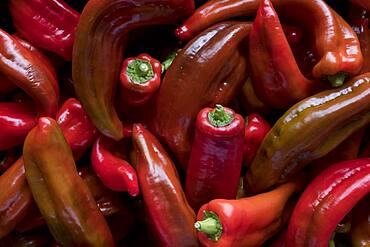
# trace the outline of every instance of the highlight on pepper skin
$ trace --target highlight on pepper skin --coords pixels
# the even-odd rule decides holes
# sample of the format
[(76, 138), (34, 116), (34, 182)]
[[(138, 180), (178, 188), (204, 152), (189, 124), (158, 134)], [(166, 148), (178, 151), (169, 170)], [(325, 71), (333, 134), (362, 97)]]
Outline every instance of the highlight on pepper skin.
[(370, 1), (365, 0), (98, 0), (10, 0), (0, 2), (0, 161), (0, 247), (40, 246), (211, 247), (369, 247), (370, 240)]

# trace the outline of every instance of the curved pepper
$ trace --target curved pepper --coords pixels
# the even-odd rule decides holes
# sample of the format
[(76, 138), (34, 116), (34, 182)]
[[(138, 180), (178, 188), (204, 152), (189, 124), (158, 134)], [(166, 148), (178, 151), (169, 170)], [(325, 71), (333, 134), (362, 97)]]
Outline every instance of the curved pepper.
[(264, 138), (271, 128), (268, 122), (261, 117), (260, 115), (253, 113), (249, 115), (248, 115), (245, 122), (246, 126), (245, 126), (244, 149), (244, 157), (243, 161), (245, 166), (249, 166), (252, 162)]
[(132, 138), (135, 149), (136, 157), (136, 165), (141, 191), (152, 228), (157, 238), (162, 246), (198, 246), (198, 242), (195, 230), (193, 226), (195, 218), (194, 213), (187, 202), (179, 180), (175, 166), (157, 139), (151, 134), (140, 124), (134, 124)]
[(108, 138), (101, 136), (95, 142), (91, 154), (91, 158), (92, 166), (95, 172), (102, 182), (109, 188), (115, 191), (126, 191), (132, 196), (137, 196), (139, 193), (139, 189), (136, 171), (128, 162), (113, 154), (111, 151), (114, 147), (115, 143), (114, 141)]
[(55, 78), (46, 64), (31, 52), (25, 48), (13, 37), (0, 29), (0, 72), (10, 79), (14, 84), (22, 89), (34, 99), (40, 108), (41, 116), (55, 116), (58, 107), (59, 89), (56, 87), (57, 83)]
[(264, 191), (272, 186), (285, 181), (310, 162), (325, 155), (333, 149), (354, 132), (365, 126), (370, 122), (370, 72), (353, 78), (340, 88), (324, 91), (308, 98), (298, 103), (288, 110), (275, 124), (265, 138), (252, 163), (249, 171), (246, 176), (250, 191), (257, 192)]
[(214, 26), (204, 32), (189, 43), (179, 53), (166, 73), (159, 91), (156, 98), (154, 109), (154, 115), (150, 126), (155, 135), (164, 141), (169, 147), (175, 155), (181, 167), (185, 169), (187, 165), (191, 149), (192, 140), (194, 135), (194, 125), (197, 115), (202, 108), (216, 104), (227, 105), (235, 96), (240, 89), (247, 76), (247, 61), (241, 46), (248, 35), (251, 25), (247, 23), (226, 22)]
[(28, 133), (37, 123), (37, 113), (34, 112), (33, 106), (28, 104), (11, 102), (7, 103), (2, 102), (0, 105), (0, 150), (6, 150), (15, 146), (22, 144)]
[(194, 5), (193, 0), (148, 0), (144, 1), (124, 0), (113, 1), (109, 0), (91, 0), (86, 5), (81, 16), (76, 35), (76, 40), (74, 45), (73, 68), (73, 79), (76, 92), (83, 106), (93, 122), (97, 127), (101, 133), (116, 140), (122, 139), (123, 135), (122, 124), (118, 117), (113, 104), (114, 96), (116, 85), (119, 75), (119, 68), (123, 59), (122, 56), (130, 31), (142, 27), (154, 25), (171, 25), (181, 20), (193, 11)]
[(123, 101), (129, 105), (141, 105), (148, 101), (158, 89), (160, 85), (161, 80), (162, 66), (160, 62), (150, 56), (146, 54), (142, 54), (138, 56), (131, 58), (127, 58), (123, 63), (120, 75), (120, 96)]
[(351, 238), (352, 246), (355, 247), (365, 247), (370, 245), (370, 198), (368, 194), (364, 199), (363, 199), (356, 205), (352, 211), (351, 233)]
[(332, 235), (337, 225), (356, 204), (359, 200), (367, 195), (370, 191), (370, 158), (353, 160), (341, 162), (333, 165), (324, 171), (311, 182), (301, 196), (294, 210), (289, 223), (286, 239), (286, 247), (312, 246), (319, 247), (327, 247)]
[(39, 119), (38, 125), (30, 131), (25, 141), (23, 151), (25, 168), (27, 180), (34, 199), (38, 206), (42, 215), (55, 239), (63, 245), (68, 246), (114, 246), (113, 239), (106, 222), (97, 207), (91, 193), (78, 175), (71, 151), (61, 131), (54, 119), (44, 117)]
[(238, 98), (240, 101), (242, 108), (247, 111), (246, 112), (250, 113), (257, 112), (266, 116), (270, 112), (270, 108), (259, 99), (255, 93), (252, 82), (250, 77), (248, 77), (242, 88), (242, 90)]
[(249, 53), (251, 58), (259, 58), (257, 59), (250, 59), (250, 63), (252, 72), (252, 80), (253, 86), (258, 97), (265, 103), (274, 108), (286, 109), (295, 103), (313, 94), (317, 89), (317, 82), (308, 79), (303, 76), (296, 62), (293, 54), (283, 30), (282, 26), (270, 0), (262, 0), (255, 19), (251, 29), (249, 41)]
[(65, 59), (70, 61), (72, 58), (72, 50), (79, 17), (79, 13), (70, 7), (62, 0), (11, 0), (9, 3), (9, 7), (13, 22), (18, 33), (25, 38), (38, 47), (57, 53)]
[(214, 200), (202, 206), (198, 212), (197, 221), (194, 227), (199, 231), (198, 236), (203, 246), (218, 246), (249, 247), (260, 246), (268, 239), (281, 229), (281, 228), (288, 220), (291, 210), (289, 200), (295, 192), (299, 191), (302, 187), (302, 182), (290, 182), (280, 186), (272, 191), (254, 196), (237, 200), (226, 200), (220, 199)]
[(370, 2), (367, 0), (351, 0), (351, 2), (352, 2), (360, 6), (361, 6), (366, 9), (370, 11)]
[[(361, 69), (363, 60), (358, 40), (354, 32), (344, 20), (337, 14), (322, 0), (272, 0), (273, 3), (279, 15), (283, 16), (289, 21), (303, 27), (307, 32), (313, 34), (313, 39), (316, 53), (320, 59), (313, 69), (313, 74), (315, 78), (320, 78), (325, 76), (336, 75), (330, 78), (334, 83), (338, 78), (343, 77), (343, 73), (356, 74)], [(211, 0), (196, 10), (192, 15), (176, 32), (177, 36), (183, 40), (188, 40), (206, 28), (218, 22), (235, 17), (250, 16), (255, 15), (259, 5), (260, 0)]]
[(244, 121), (242, 117), (231, 109), (222, 107), (221, 105), (216, 105), (215, 109), (209, 108), (205, 108), (200, 111), (197, 117), (196, 123), (195, 138), (193, 143), (189, 162), (186, 175), (186, 183), (185, 190), (188, 201), (194, 210), (198, 210), (203, 204), (215, 199), (235, 199), (238, 187), (241, 169), (243, 153), (244, 133)]
[(0, 151), (0, 174), (1, 174), (5, 171), (16, 161), (17, 157), (14, 149), (8, 149), (10, 150)]
[[(11, 166), (5, 173), (0, 176), (0, 182), (1, 188), (7, 188), (6, 193), (0, 193), (0, 239), (11, 231), (23, 218), (29, 211), (33, 201), (31, 193), (27, 184), (23, 162), (23, 156), (18, 161)], [(78, 158), (82, 154), (83, 154), (93, 141), (95, 134), (95, 128), (91, 128), (92, 124), (88, 120), (87, 116), (82, 107), (76, 100), (70, 99), (72, 100), (67, 100), (65, 105), (63, 105), (58, 115), (58, 121), (65, 137), (73, 152), (74, 157)], [(78, 135), (78, 131), (81, 131), (82, 135)], [(90, 134), (86, 131), (92, 131)], [(92, 139), (87, 139), (88, 137)]]
[(97, 130), (87, 115), (79, 101), (73, 98), (69, 98), (63, 105), (59, 110), (56, 119), (59, 125), (62, 130), (65, 137), (73, 152), (75, 160), (78, 160), (91, 145), (93, 142), (97, 134)]

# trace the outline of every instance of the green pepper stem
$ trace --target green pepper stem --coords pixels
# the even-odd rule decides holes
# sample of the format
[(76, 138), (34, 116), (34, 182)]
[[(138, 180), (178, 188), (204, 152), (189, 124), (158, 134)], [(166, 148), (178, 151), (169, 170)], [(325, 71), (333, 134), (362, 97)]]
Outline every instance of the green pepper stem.
[(330, 75), (327, 77), (333, 88), (334, 87), (338, 87), (342, 86), (344, 82), (347, 75), (345, 72), (341, 72), (335, 75)]
[(218, 241), (222, 234), (222, 226), (218, 217), (214, 212), (205, 210), (203, 213), (204, 215), (204, 220), (200, 221), (197, 221), (194, 225), (194, 226), (197, 230), (198, 231), (203, 233), (207, 235), (209, 239), (213, 240), (214, 241)]
[(210, 123), (215, 127), (220, 127), (225, 126), (229, 124), (233, 121), (234, 117), (233, 114), (226, 112), (223, 106), (217, 104), (214, 110), (210, 111), (208, 114), (208, 118)]
[(174, 52), (171, 52), (168, 56), (162, 63), (162, 73), (164, 73), (171, 65), (173, 61), (176, 57), (178, 53), (173, 51)]
[(154, 72), (152, 67), (149, 61), (138, 59), (129, 63), (126, 70), (126, 73), (130, 79), (131, 82), (139, 84), (146, 82), (154, 77)]

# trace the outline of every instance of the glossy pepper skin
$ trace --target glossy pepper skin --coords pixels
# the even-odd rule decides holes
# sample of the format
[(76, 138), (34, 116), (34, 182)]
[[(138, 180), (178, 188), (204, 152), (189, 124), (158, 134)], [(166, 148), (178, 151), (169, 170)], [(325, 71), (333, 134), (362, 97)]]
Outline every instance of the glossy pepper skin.
[(198, 242), (195, 230), (193, 226), (195, 219), (195, 214), (187, 202), (179, 180), (175, 166), (157, 139), (140, 124), (134, 124), (132, 138), (135, 149), (136, 161), (136, 165), (140, 186), (141, 192), (143, 196), (144, 202), (152, 228), (161, 246), (198, 246)]
[(126, 191), (132, 196), (137, 196), (139, 193), (139, 188), (137, 176), (135, 169), (125, 160), (115, 155), (112, 151), (114, 148), (115, 144), (114, 140), (107, 138), (101, 135), (95, 142), (91, 154), (91, 158), (92, 166), (95, 172), (102, 182), (109, 188), (115, 191)]
[(122, 58), (128, 38), (130, 32), (138, 28), (156, 25), (171, 25), (182, 20), (192, 12), (194, 8), (194, 2), (191, 0), (146, 0), (142, 1), (126, 0), (113, 1), (107, 0), (93, 0), (88, 2), (83, 11), (81, 16), (76, 35), (73, 54), (73, 78), (75, 89), (79, 99), (93, 122), (100, 132), (109, 137), (119, 141), (123, 136), (122, 124), (118, 117), (113, 104), (115, 90), (119, 75), (119, 69), (123, 60)]
[(66, 4), (63, 0), (11, 0), (9, 3), (9, 7), (13, 22), (19, 34), (24, 37), (37, 47), (54, 52), (69, 61), (72, 59), (72, 50), (79, 17), (79, 13)]
[(365, 247), (370, 245), (370, 198), (368, 194), (364, 199), (363, 199), (356, 205), (352, 211), (351, 233), (351, 238), (352, 246), (355, 247)]
[(262, 0), (254, 22), (252, 26), (249, 38), (249, 53), (251, 58), (255, 57), (259, 59), (250, 59), (253, 86), (259, 98), (265, 103), (274, 108), (284, 109), (288, 108), (295, 103), (313, 94), (317, 87), (317, 83), (303, 76), (297, 64), (284, 32), (278, 16), (274, 9), (270, 0)]
[(0, 61), (0, 72), (8, 78), (17, 86), (22, 89), (34, 99), (37, 104), (41, 116), (50, 116), (54, 117), (57, 111), (58, 106), (59, 92), (55, 76), (51, 72), (50, 67), (41, 60), (30, 51), (22, 46), (16, 39), (0, 29), (0, 52), (1, 56)]
[[(313, 74), (315, 78), (320, 78), (331, 75), (341, 75), (342, 72), (353, 74), (358, 73), (362, 66), (363, 59), (358, 40), (355, 34), (348, 24), (338, 15), (322, 0), (273, 0), (272, 2), (280, 15), (285, 17), (288, 21), (296, 24), (300, 27), (304, 28), (308, 33), (312, 33), (315, 50), (319, 59), (318, 63), (313, 67)], [(185, 22), (182, 26), (177, 29), (176, 33), (179, 38), (183, 40), (188, 40), (206, 28), (218, 22), (232, 18), (247, 16), (254, 16), (259, 6), (260, 0), (211, 0), (196, 10)], [(302, 18), (303, 14), (307, 18)]]
[(194, 210), (198, 210), (202, 205), (214, 199), (235, 199), (239, 182), (243, 155), (244, 131), (244, 121), (242, 116), (235, 113), (231, 108), (225, 108), (217, 104), (215, 108), (205, 108), (200, 111), (197, 117), (196, 124), (195, 136), (186, 175), (186, 184), (185, 188), (186, 197), (190, 205)]
[[(33, 203), (33, 199), (26, 180), (23, 160), (22, 156), (18, 161), (13, 164), (5, 173), (0, 176), (0, 184), (3, 188), (7, 188), (6, 193), (0, 193), (0, 238), (8, 234), (28, 213)], [(93, 141), (95, 137), (95, 128), (89, 128), (93, 125), (88, 120), (87, 116), (81, 105), (77, 106), (78, 102), (72, 99), (71, 100), (67, 100), (58, 113), (58, 122), (68, 143), (72, 149), (73, 154), (75, 158), (79, 158), (83, 154)], [(87, 133), (90, 129), (91, 133)], [(80, 131), (81, 135), (77, 135)]]
[(75, 160), (78, 160), (91, 145), (96, 137), (97, 135), (97, 130), (87, 115), (82, 106), (78, 100), (74, 98), (70, 98), (65, 101), (61, 108), (59, 110), (56, 119), (58, 124), (62, 130), (65, 137), (73, 152)]
[[(247, 62), (242, 45), (249, 33), (250, 27), (250, 23), (244, 23), (226, 22), (214, 26), (205, 31), (190, 42), (181, 50), (166, 73), (159, 91), (156, 98), (153, 117), (150, 127), (154, 134), (166, 143), (175, 155), (180, 166), (185, 170), (189, 159), (194, 132), (194, 127), (196, 118), (199, 111), (205, 107), (214, 106), (215, 104), (228, 105), (240, 89), (247, 76)], [(190, 102), (185, 105), (184, 102)]]
[(301, 189), (303, 183), (297, 182), (290, 182), (280, 186), (272, 191), (251, 197), (244, 198), (237, 200), (227, 200), (221, 199), (213, 200), (202, 206), (198, 212), (197, 219), (195, 226), (198, 230), (198, 236), (200, 241), (203, 246), (220, 246), (247, 247), (260, 246), (268, 239), (278, 232), (287, 221), (291, 212), (291, 208), (289, 200), (295, 192)]
[[(34, 199), (54, 238), (64, 246), (114, 246), (113, 239), (103, 215), (99, 211), (92, 195), (88, 188), (78, 175), (73, 157), (72, 152), (55, 120), (44, 117), (39, 119), (37, 126), (30, 131), (25, 141), (23, 151), (25, 168), (27, 180)], [(58, 155), (58, 159), (54, 158)]]
[(37, 123), (37, 113), (34, 112), (34, 108), (32, 105), (24, 103), (8, 102), (9, 103), (1, 102), (0, 105), (0, 150), (5, 150), (22, 144), (28, 133)]
[(246, 177), (251, 192), (259, 192), (264, 191), (277, 184), (285, 181), (313, 160), (322, 157), (333, 149), (354, 132), (360, 129), (370, 122), (370, 73), (366, 73), (353, 78), (343, 86), (337, 89), (327, 90), (305, 99), (293, 106), (278, 120), (264, 139), (252, 163), (249, 171)]
[(246, 117), (245, 125), (244, 146), (244, 157), (243, 161), (245, 166), (249, 166), (252, 162), (264, 138), (271, 128), (268, 122), (259, 115), (254, 112)]
[(162, 67), (161, 63), (157, 60), (146, 54), (140, 54), (139, 56), (125, 59), (123, 63), (120, 75), (120, 96), (122, 101), (129, 105), (141, 105), (147, 102), (159, 88), (161, 80)]
[(356, 204), (359, 201), (370, 192), (370, 158), (359, 159), (341, 162), (333, 165), (324, 171), (312, 181), (304, 191), (295, 207), (289, 223), (286, 239), (286, 243), (287, 247), (313, 246), (318, 247), (327, 247), (332, 234), (337, 225)]

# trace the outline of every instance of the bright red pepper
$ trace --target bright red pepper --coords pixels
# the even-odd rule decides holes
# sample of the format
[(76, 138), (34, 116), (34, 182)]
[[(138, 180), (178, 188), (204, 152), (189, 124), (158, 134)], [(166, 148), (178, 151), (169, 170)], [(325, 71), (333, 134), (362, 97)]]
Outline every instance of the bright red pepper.
[(335, 164), (324, 171), (311, 182), (301, 196), (295, 208), (289, 223), (286, 241), (287, 247), (315, 246), (316, 247), (327, 247), (333, 233), (337, 225), (356, 204), (359, 201), (370, 192), (370, 157), (361, 159), (346, 161)]
[(23, 46), (18, 40), (0, 29), (0, 72), (8, 78), (17, 86), (22, 89), (34, 99), (37, 104), (41, 116), (55, 116), (58, 108), (59, 91), (57, 85), (55, 75), (52, 74), (48, 64), (47, 64), (32, 52)]
[(235, 199), (238, 187), (241, 169), (243, 153), (244, 131), (244, 121), (242, 116), (236, 113), (231, 109), (222, 107), (221, 105), (216, 105), (216, 108), (205, 108), (200, 111), (197, 117), (196, 122), (195, 138), (193, 143), (189, 162), (186, 175), (186, 196), (190, 205), (194, 210), (198, 210), (203, 204), (215, 199)]
[(250, 57), (254, 57), (259, 59), (250, 59), (252, 74), (252, 80), (253, 86), (258, 97), (265, 103), (274, 108), (278, 108), (283, 109), (287, 108), (300, 100), (312, 95), (317, 89), (317, 82), (308, 79), (303, 76), (296, 62), (293, 54), (283, 30), (282, 26), (270, 0), (262, 0), (252, 27), (249, 40), (249, 51)]
[(6, 150), (15, 146), (22, 144), (26, 136), (31, 129), (36, 125), (37, 121), (37, 113), (34, 112), (33, 106), (29, 104), (21, 103), (10, 102), (8, 103), (0, 103), (0, 150)]
[(79, 17), (79, 13), (74, 10), (61, 0), (12, 0), (8, 2), (14, 25), (19, 33), (33, 44), (38, 47), (54, 52), (58, 54), (67, 60), (71, 60), (72, 56), (72, 50)]
[(17, 156), (14, 149), (8, 149), (10, 150), (0, 151), (0, 174), (1, 174), (5, 171), (16, 161), (17, 157)]
[(97, 135), (97, 130), (91, 121), (82, 107), (79, 101), (73, 98), (70, 98), (64, 103), (58, 112), (56, 119), (58, 124), (62, 130), (65, 137), (73, 152), (74, 158), (77, 160), (83, 155), (86, 150), (90, 147)]
[(117, 156), (112, 152), (115, 148), (116, 142), (113, 140), (103, 136), (100, 136), (94, 143), (91, 155), (91, 160), (93, 168), (95, 172), (102, 182), (109, 188), (115, 191), (126, 191), (132, 196), (137, 196), (139, 193), (139, 189), (137, 175), (135, 170), (128, 162), (121, 158)]
[(269, 131), (271, 127), (270, 127), (269, 123), (265, 120), (259, 115), (254, 113), (248, 115), (245, 122), (246, 124), (245, 128), (244, 147), (244, 159), (243, 161), (245, 166), (249, 166), (253, 160), (256, 154), (258, 149), (262, 142), (265, 136)]
[(146, 54), (140, 54), (139, 56), (125, 59), (121, 70), (120, 77), (120, 94), (121, 98), (126, 104), (131, 105), (141, 105), (147, 102), (159, 88), (161, 80), (162, 67), (161, 63), (157, 60)]
[(141, 191), (150, 223), (153, 231), (162, 246), (198, 246), (198, 240), (196, 236), (196, 232), (193, 226), (195, 219), (195, 214), (187, 202), (175, 167), (173, 163), (158, 140), (140, 124), (134, 124), (132, 138), (135, 149), (136, 160), (135, 162), (139, 180)]

